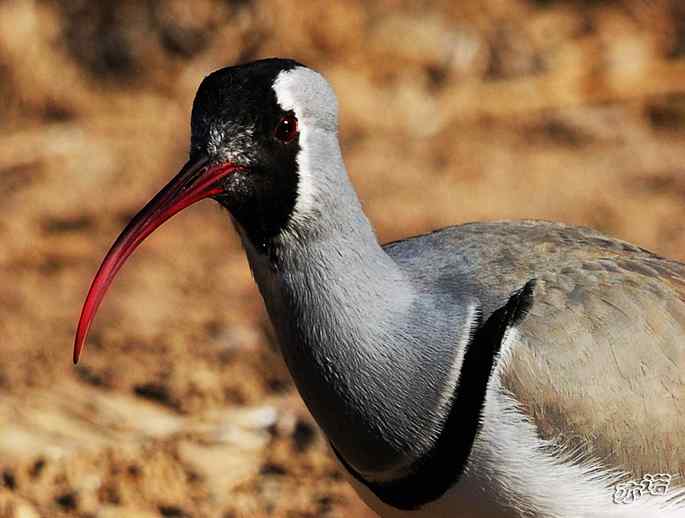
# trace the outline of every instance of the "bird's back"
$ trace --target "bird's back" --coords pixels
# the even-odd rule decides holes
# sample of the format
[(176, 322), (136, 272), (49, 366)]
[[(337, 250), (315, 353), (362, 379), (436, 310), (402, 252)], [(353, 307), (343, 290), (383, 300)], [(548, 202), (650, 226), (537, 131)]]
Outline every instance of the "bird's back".
[(605, 467), (625, 470), (639, 480), (645, 474), (664, 473), (685, 476), (685, 265), (589, 229), (539, 221), (522, 221), (466, 224), (386, 245), (385, 251), (412, 274), (418, 283), (467, 292), (480, 300), (485, 317), (506, 302), (510, 294), (532, 279), (537, 279), (531, 310), (519, 327), (517, 339), (500, 373), (499, 384), (536, 426), (540, 437), (577, 452), (582, 458), (600, 460)]

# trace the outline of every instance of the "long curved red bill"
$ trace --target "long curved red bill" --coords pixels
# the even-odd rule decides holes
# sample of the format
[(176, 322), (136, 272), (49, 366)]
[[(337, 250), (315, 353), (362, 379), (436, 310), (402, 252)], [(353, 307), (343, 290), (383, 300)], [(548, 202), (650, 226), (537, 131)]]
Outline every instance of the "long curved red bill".
[(224, 190), (217, 184), (220, 180), (240, 167), (229, 163), (209, 166), (206, 156), (186, 163), (179, 173), (137, 214), (133, 218), (121, 233), (108, 252), (94, 278), (84, 303), (76, 333), (73, 354), (74, 364), (78, 362), (91, 323), (99, 306), (114, 278), (127, 259), (144, 239), (163, 223), (177, 213), (192, 204), (205, 198), (220, 194)]

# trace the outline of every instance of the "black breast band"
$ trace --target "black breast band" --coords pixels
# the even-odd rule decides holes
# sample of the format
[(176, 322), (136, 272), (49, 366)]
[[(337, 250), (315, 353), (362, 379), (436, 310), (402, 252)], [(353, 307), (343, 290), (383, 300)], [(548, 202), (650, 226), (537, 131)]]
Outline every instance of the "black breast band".
[(342, 458), (333, 445), (333, 450), (341, 463), (352, 476), (376, 495), (384, 503), (401, 510), (414, 510), (437, 499), (458, 482), (464, 471), (475, 439), (482, 426), (482, 417), (488, 385), (498, 359), (501, 346), (507, 330), (516, 325), (523, 319), (532, 305), (535, 282), (534, 278), (522, 288), (513, 293), (505, 305), (498, 309), (483, 323), (481, 317), (468, 343), (451, 407), (439, 436), (430, 449), (415, 462), (407, 475), (400, 478), (381, 482), (368, 481)]

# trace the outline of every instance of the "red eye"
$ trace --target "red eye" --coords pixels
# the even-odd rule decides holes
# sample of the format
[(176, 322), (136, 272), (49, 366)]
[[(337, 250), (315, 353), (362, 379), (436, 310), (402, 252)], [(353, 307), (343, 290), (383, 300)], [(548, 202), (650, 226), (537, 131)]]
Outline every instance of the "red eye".
[(274, 136), (283, 143), (290, 143), (298, 134), (298, 121), (294, 114), (289, 113), (281, 117), (274, 131)]

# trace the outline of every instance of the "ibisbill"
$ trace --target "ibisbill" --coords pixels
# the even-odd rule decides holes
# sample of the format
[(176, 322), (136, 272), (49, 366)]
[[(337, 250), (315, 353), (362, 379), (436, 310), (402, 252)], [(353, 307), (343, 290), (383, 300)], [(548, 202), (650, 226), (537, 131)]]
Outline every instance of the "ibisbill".
[(129, 222), (104, 259), (87, 295), (76, 334), (73, 360), (77, 362), (96, 311), (114, 277), (135, 248), (162, 223), (194, 202), (211, 197), (226, 208), (242, 242), (293, 381), (354, 487), (369, 506), (383, 517), (544, 518), (684, 518), (685, 502), (681, 481), (685, 471), (685, 265), (589, 229), (542, 221), (510, 221), (464, 224), (381, 246), (348, 177), (339, 145), (337, 100), (329, 83), (317, 72), (290, 59), (267, 59), (217, 70), (202, 81), (192, 106), (190, 157), (179, 173)]

